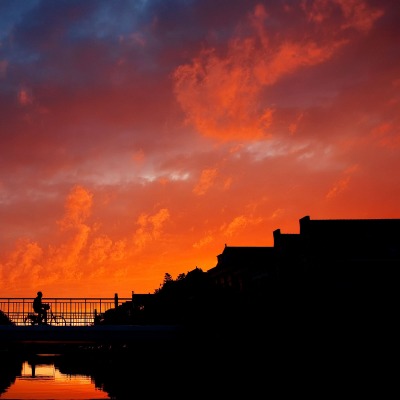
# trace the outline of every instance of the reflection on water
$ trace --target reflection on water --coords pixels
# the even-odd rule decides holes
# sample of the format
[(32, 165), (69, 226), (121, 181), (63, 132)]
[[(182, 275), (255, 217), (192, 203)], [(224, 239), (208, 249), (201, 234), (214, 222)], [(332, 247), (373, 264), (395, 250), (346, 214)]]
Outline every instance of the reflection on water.
[[(279, 393), (279, 397), (319, 397), (335, 388), (338, 397), (346, 393), (358, 395), (360, 388), (365, 382), (378, 384), (381, 391), (386, 386), (374, 377), (376, 366), (390, 378), (394, 377), (397, 369), (387, 371), (384, 367), (393, 365), (397, 343), (393, 340), (395, 329), (385, 329), (385, 325), (370, 320), (360, 324), (352, 322), (356, 318), (346, 319), (344, 323), (306, 319), (306, 324), (299, 319), (290, 319), (286, 313), (282, 318), (288, 320), (278, 324), (273, 321), (265, 326), (256, 324), (239, 326), (231, 325), (219, 329), (190, 331), (182, 338), (171, 340), (130, 341), (126, 344), (83, 346), (68, 345), (64, 349), (61, 344), (56, 350), (48, 351), (27, 348), (0, 348), (0, 399), (121, 399), (171, 397), (175, 399), (220, 398), (241, 397), (245, 399), (260, 398)], [(363, 381), (356, 381), (355, 372), (359, 373)], [(390, 354), (390, 363), (386, 358)]]
[[(129, 345), (71, 348), (52, 352), (0, 351), (0, 399), (122, 399), (168, 397), (183, 399), (218, 397), (225, 398), (233, 397), (254, 398), (278, 392), (284, 396), (287, 390), (295, 390), (296, 395), (302, 391), (307, 395), (316, 391), (320, 394), (320, 386), (341, 388), (341, 382), (348, 384), (347, 376), (353, 378), (353, 369), (361, 369), (360, 363), (367, 365), (364, 353), (364, 345), (360, 348), (360, 335), (349, 336), (348, 332), (340, 339), (340, 335), (324, 334), (321, 329), (306, 330), (306, 335), (295, 329), (279, 330), (274, 334), (261, 329), (256, 331), (228, 331), (207, 341), (199, 334), (181, 341)], [(342, 375), (337, 380), (337, 370)], [(340, 370), (336, 367), (339, 362)]]
[(57, 364), (57, 360), (61, 358), (61, 355), (45, 354), (39, 354), (30, 356), (28, 360), (22, 361), (20, 372), (15, 378), (14, 382), (0, 396), (3, 399), (109, 399), (109, 395), (96, 386), (90, 375), (66, 373), (61, 372)]
[(209, 352), (205, 352), (202, 346), (189, 346), (185, 343), (163, 343), (159, 345), (153, 343), (149, 346), (95, 347), (69, 348), (65, 351), (55, 353), (31, 353), (24, 351), (10, 351), (0, 352), (0, 399), (129, 399), (145, 393), (148, 397), (169, 396), (191, 398), (193, 394), (198, 395), (206, 393), (208, 383), (213, 381), (208, 375), (221, 377), (221, 371), (212, 370), (219, 364), (212, 361)]

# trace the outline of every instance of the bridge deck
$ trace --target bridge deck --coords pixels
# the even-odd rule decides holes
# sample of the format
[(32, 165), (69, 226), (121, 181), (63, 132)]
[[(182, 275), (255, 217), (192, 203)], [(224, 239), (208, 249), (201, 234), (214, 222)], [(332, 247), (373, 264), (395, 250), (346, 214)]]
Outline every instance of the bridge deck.
[(5, 346), (19, 344), (38, 344), (42, 343), (53, 344), (91, 344), (114, 343), (142, 343), (156, 341), (173, 340), (178, 339), (183, 332), (183, 327), (176, 325), (111, 325), (89, 326), (50, 326), (46, 325), (36, 326), (18, 326), (6, 325), (0, 327), (0, 343)]

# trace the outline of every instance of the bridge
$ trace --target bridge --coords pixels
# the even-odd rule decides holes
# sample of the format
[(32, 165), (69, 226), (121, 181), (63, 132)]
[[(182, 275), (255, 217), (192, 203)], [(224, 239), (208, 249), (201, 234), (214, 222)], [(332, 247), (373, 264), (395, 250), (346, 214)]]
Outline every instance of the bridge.
[(35, 325), (25, 322), (29, 313), (33, 313), (33, 298), (0, 298), (0, 310), (13, 323), (9, 325), (0, 325), (0, 344), (3, 349), (48, 349), (63, 348), (70, 345), (81, 346), (124, 345), (143, 345), (147, 343), (161, 343), (182, 338), (183, 327), (177, 325), (159, 324), (135, 325), (98, 325), (93, 322), (97, 316), (126, 302), (131, 302), (133, 298), (119, 298), (116, 293), (114, 297), (106, 298), (46, 298), (45, 302), (49, 304), (54, 315), (63, 319), (64, 323), (60, 325)]
[[(72, 326), (88, 326), (93, 325), (96, 316), (101, 314), (112, 308), (116, 308), (121, 304), (128, 301), (132, 301), (132, 298), (119, 298), (117, 293), (114, 297), (106, 298), (46, 298), (44, 302), (49, 304), (51, 308), (51, 312), (58, 318), (64, 322), (63, 325)], [(0, 298), (0, 309), (14, 325), (19, 326), (30, 324), (26, 319), (29, 314), (34, 313), (33, 306), (33, 298)]]
[(47, 325), (27, 326), (0, 325), (0, 345), (6, 348), (29, 348), (36, 347), (45, 348), (56, 347), (60, 348), (69, 345), (87, 346), (112, 345), (137, 345), (141, 346), (146, 344), (163, 343), (183, 338), (184, 328), (177, 325), (109, 325), (87, 326), (51, 326)]

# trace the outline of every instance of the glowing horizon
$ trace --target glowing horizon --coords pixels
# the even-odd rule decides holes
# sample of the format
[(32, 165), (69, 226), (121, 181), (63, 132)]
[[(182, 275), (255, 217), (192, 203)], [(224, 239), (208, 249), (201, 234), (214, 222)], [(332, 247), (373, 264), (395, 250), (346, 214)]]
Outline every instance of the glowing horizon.
[(389, 0), (378, 2), (363, 0), (256, 1), (170, 0), (166, 9), (160, 1), (58, 3), (28, 0), (23, 2), (5, 2), (0, 5), (0, 100), (1, 104), (0, 169), (0, 289), (3, 297), (32, 297), (41, 289), (46, 297), (127, 297), (134, 293), (154, 293), (168, 272), (174, 278), (197, 267), (205, 271), (215, 266), (225, 244), (236, 246), (273, 246), (273, 231), (299, 233), (299, 219), (307, 215), (314, 219), (340, 219), (400, 218), (400, 137), (399, 126), (400, 82), (398, 6)]

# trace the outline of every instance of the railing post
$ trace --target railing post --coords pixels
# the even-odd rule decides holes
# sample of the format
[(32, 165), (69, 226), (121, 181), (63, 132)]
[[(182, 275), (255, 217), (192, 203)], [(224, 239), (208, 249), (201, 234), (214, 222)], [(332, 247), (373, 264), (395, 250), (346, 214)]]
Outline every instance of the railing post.
[(119, 294), (115, 293), (114, 300), (114, 305), (116, 309), (118, 306), (118, 295)]

